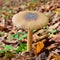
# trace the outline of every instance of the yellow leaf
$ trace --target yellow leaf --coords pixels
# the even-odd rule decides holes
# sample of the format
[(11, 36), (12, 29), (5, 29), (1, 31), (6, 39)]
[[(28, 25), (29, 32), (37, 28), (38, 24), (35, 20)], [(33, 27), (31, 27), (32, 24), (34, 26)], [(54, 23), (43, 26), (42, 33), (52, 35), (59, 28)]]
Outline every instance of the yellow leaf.
[(44, 44), (42, 40), (41, 42), (37, 42), (35, 46), (37, 47), (35, 48), (34, 52), (36, 55), (41, 52), (41, 51), (44, 47)]

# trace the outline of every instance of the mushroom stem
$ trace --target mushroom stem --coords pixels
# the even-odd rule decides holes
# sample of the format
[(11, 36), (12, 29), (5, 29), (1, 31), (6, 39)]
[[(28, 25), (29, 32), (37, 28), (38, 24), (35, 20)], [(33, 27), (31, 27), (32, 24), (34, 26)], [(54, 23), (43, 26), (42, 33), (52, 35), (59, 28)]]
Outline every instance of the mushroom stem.
[(32, 51), (32, 30), (28, 30), (27, 41), (27, 51)]

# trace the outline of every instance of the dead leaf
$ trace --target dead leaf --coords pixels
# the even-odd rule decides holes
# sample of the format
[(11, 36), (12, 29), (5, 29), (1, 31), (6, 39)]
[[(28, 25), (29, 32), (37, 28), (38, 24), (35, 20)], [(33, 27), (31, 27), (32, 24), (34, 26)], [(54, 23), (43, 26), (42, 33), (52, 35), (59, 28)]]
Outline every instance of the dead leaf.
[(3, 42), (7, 44), (15, 44), (19, 41), (13, 40), (4, 40)]
[(0, 7), (2, 7), (4, 2), (3, 0), (0, 0)]
[(56, 43), (54, 44), (52, 44), (46, 48), (46, 49), (50, 50), (58, 46), (57, 45)]
[(49, 31), (56, 28), (60, 25), (60, 22), (58, 22), (55, 24), (50, 26), (48, 30)]
[(41, 51), (44, 47), (44, 43), (43, 42), (45, 41), (40, 41), (36, 43), (35, 46), (34, 52), (36, 55), (41, 52)]
[(60, 60), (60, 55), (57, 55), (53, 53), (49, 56), (51, 57), (47, 60)]
[(50, 39), (49, 41), (54, 41), (60, 43), (60, 33), (57, 34)]
[(0, 18), (0, 30), (4, 29), (5, 25), (5, 21), (4, 18)]
[(60, 26), (58, 26), (57, 31), (59, 31), (60, 33)]

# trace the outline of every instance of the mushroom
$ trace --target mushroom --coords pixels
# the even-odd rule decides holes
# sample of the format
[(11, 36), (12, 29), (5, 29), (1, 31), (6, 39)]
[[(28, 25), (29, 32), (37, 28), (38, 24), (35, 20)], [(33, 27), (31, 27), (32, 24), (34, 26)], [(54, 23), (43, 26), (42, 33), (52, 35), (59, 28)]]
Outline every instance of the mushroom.
[(28, 30), (27, 41), (27, 51), (32, 51), (32, 31), (33, 29), (37, 29), (41, 28), (46, 25), (49, 21), (49, 18), (45, 15), (44, 14), (37, 11), (23, 11), (21, 12), (20, 12), (16, 14), (13, 16), (12, 21), (14, 25), (15, 26), (19, 28), (25, 29)]

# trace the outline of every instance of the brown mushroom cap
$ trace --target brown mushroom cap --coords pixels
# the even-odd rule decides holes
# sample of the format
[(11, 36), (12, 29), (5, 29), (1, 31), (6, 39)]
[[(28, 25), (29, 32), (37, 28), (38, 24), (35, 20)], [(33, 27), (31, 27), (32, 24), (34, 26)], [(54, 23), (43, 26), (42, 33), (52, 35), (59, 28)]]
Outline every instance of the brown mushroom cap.
[(42, 28), (44, 26), (49, 22), (49, 18), (45, 15), (44, 14), (37, 11), (24, 11), (20, 12), (14, 15), (12, 19), (12, 21), (14, 25), (15, 26), (16, 26), (23, 29), (28, 29), (26, 30), (30, 29), (30, 30)]

